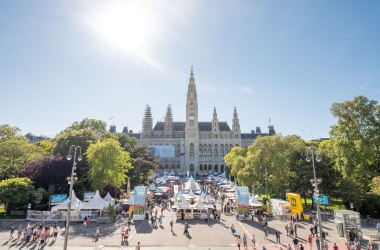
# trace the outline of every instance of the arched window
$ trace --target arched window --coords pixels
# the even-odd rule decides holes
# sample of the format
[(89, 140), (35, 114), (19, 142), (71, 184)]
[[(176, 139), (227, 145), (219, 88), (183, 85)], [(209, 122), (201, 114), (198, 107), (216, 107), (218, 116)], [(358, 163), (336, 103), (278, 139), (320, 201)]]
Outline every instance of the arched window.
[(190, 172), (194, 172), (194, 165), (192, 164), (190, 164)]
[(208, 146), (208, 156), (212, 156), (212, 147), (210, 143)]
[(214, 146), (214, 157), (217, 157), (218, 155), (218, 146), (216, 143)]
[(175, 164), (172, 164), (172, 169), (175, 169)]
[(214, 171), (217, 172), (218, 172), (218, 165), (215, 165), (214, 167)]
[(177, 164), (177, 169), (180, 169), (180, 164)]
[(201, 164), (199, 168), (201, 172), (202, 170), (203, 172), (203, 166)]
[(194, 156), (194, 145), (192, 142), (190, 145), (190, 156)]
[(225, 148), (225, 155), (227, 155), (229, 151), (228, 150), (228, 145), (226, 143)]
[(203, 156), (203, 147), (201, 143), (199, 146), (199, 155), (202, 156)]
[(168, 169), (169, 167), (169, 165), (167, 163), (165, 166), (165, 169)]
[(208, 170), (211, 171), (212, 169), (211, 163), (208, 167)]
[(224, 173), (224, 165), (221, 165), (221, 170), (220, 168), (221, 173)]
[(224, 150), (224, 146), (222, 143), (221, 147), (221, 151), (220, 149), (221, 155), (222, 156), (224, 156), (224, 152), (225, 154)]

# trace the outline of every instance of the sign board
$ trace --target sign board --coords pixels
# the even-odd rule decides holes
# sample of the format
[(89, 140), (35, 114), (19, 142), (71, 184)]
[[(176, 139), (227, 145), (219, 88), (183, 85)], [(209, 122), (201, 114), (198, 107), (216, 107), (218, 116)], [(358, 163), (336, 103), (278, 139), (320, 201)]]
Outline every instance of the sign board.
[(240, 186), (236, 188), (237, 198), (237, 211), (240, 216), (247, 216), (249, 213), (249, 192), (248, 187), (244, 186)]
[(287, 193), (287, 195), (288, 201), (290, 205), (290, 209), (292, 214), (301, 214), (299, 213), (303, 212), (303, 208), (301, 200), (301, 198), (300, 194), (292, 193)]
[[(318, 201), (320, 205), (329, 205), (329, 197), (325, 195), (320, 194), (318, 198)], [(313, 203), (317, 204), (316, 203), (316, 199), (314, 195), (313, 197)]]
[(159, 145), (155, 146), (157, 145), (153, 146), (153, 152), (154, 156), (164, 158), (171, 158), (175, 157), (175, 146), (173, 145)]
[(84, 197), (83, 201), (87, 202), (91, 200), (95, 195), (95, 192), (91, 192), (93, 191), (89, 192), (84, 192)]
[(133, 216), (133, 220), (144, 220), (145, 216), (146, 197), (147, 193), (147, 187), (145, 186), (136, 186), (134, 189), (134, 197)]
[(66, 200), (67, 198), (67, 194), (60, 194), (56, 195), (51, 195), (50, 198), (50, 205), (56, 205)]

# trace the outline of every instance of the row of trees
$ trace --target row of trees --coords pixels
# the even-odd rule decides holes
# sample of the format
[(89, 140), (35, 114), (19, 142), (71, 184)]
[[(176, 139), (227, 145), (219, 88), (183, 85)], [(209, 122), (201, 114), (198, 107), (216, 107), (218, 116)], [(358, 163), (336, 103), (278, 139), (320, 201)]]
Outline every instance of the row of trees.
[[(69, 153), (70, 145), (80, 146), (83, 154), (83, 160), (77, 163), (77, 174), (78, 180), (75, 184), (75, 190), (79, 195), (85, 191), (92, 190), (109, 191), (113, 194), (119, 193), (120, 189), (126, 188), (126, 183), (129, 178), (131, 186), (146, 182), (149, 174), (155, 170), (158, 165), (157, 161), (150, 153), (150, 148), (138, 146), (137, 140), (124, 134), (117, 134), (107, 131), (105, 122), (92, 119), (85, 119), (80, 122), (75, 122), (52, 139), (47, 139), (33, 144), (29, 143), (27, 138), (21, 134), (19, 129), (6, 124), (0, 126), (0, 175), (1, 185), (11, 187), (6, 189), (0, 189), (0, 203), (6, 203), (12, 201), (10, 205), (20, 204), (20, 199), (8, 199), (9, 190), (16, 192), (19, 183), (22, 187), (27, 181), (32, 188), (21, 197), (24, 202), (31, 201), (35, 204), (48, 200), (49, 194), (69, 192), (66, 178), (71, 174), (72, 161), (68, 161), (65, 156)], [(1, 194), (7, 189), (7, 195)]]
[(263, 193), (265, 184), (265, 167), (268, 173), (269, 192), (274, 196), (284, 197), (287, 191), (297, 192), (310, 196), (314, 190), (309, 180), (313, 178), (312, 165), (304, 160), (310, 152), (310, 146), (316, 147), (322, 162), (315, 162), (316, 166), (317, 177), (323, 179), (319, 187), (321, 193), (341, 198), (347, 203), (354, 202), (354, 206), (366, 214), (380, 215), (380, 104), (361, 95), (352, 100), (341, 103), (332, 104), (331, 111), (333, 115), (337, 119), (337, 123), (331, 127), (330, 139), (322, 142), (306, 142), (297, 136), (283, 136), (279, 135), (268, 137), (258, 137), (251, 147), (245, 148), (235, 147), (225, 158), (226, 165), (230, 167), (231, 174), (235, 176), (240, 184), (254, 187)]

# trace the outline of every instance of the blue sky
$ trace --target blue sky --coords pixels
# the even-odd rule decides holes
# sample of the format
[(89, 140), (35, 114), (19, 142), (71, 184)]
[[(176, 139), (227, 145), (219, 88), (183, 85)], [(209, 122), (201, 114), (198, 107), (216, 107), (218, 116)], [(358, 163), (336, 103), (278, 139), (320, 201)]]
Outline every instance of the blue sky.
[(31, 132), (35, 134), (53, 136), (75, 121), (79, 121), (86, 117), (100, 119), (116, 125), (119, 132), (125, 125), (136, 131), (140, 131), (145, 105), (150, 104), (155, 122), (162, 119), (168, 104), (172, 104), (174, 120), (184, 121), (186, 94), (190, 68), (193, 64), (198, 93), (199, 117), (200, 121), (211, 121), (213, 109), (216, 105), (219, 120), (231, 123), (233, 107), (237, 107), (242, 131), (247, 132), (259, 125), (265, 132), (270, 118), (277, 132), (284, 134), (297, 134), (308, 140), (312, 138), (327, 137), (331, 126), (335, 121), (330, 112), (331, 104), (351, 99), (359, 94), (380, 101), (380, 1), (372, 1), (174, 1), (37, 1), (0, 1), (0, 124), (7, 123), (21, 128), (23, 133)]

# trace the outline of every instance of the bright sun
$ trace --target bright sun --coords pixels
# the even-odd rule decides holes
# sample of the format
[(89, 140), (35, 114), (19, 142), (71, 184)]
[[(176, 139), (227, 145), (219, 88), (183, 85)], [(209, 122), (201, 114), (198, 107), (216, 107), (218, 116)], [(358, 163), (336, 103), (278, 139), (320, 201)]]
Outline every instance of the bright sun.
[(85, 18), (85, 22), (90, 26), (92, 30), (104, 39), (111, 44), (111, 46), (123, 52), (137, 62), (147, 64), (154, 67), (159, 67), (158, 63), (154, 58), (151, 53), (153, 42), (159, 34), (159, 24), (154, 12), (144, 1), (104, 1), (104, 5), (99, 6), (91, 12)]

